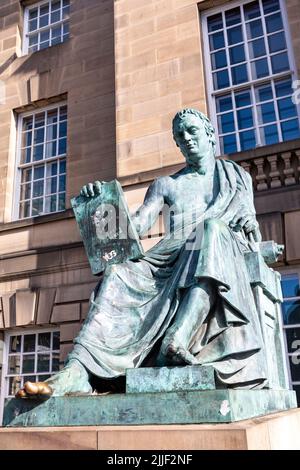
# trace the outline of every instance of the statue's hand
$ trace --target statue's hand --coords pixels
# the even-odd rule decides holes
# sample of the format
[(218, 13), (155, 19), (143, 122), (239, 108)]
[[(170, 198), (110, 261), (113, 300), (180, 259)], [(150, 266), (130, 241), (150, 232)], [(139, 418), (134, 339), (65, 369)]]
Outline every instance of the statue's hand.
[(98, 196), (100, 193), (101, 195), (102, 188), (102, 184), (100, 181), (96, 181), (93, 183), (88, 183), (87, 185), (83, 186), (80, 192), (80, 195), (88, 198)]
[(242, 216), (238, 213), (229, 224), (230, 227), (235, 231), (241, 231), (243, 230), (245, 232), (246, 236), (250, 236), (251, 233), (255, 242), (260, 242), (261, 240), (261, 236), (259, 228), (259, 225), (254, 214), (245, 214)]

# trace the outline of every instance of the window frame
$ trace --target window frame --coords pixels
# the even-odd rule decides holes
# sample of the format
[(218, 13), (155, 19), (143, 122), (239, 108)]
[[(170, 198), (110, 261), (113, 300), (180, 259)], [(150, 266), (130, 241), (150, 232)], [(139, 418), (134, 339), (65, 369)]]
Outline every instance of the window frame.
[[(282, 316), (282, 326), (284, 335), (284, 340), (286, 360), (287, 364), (289, 383), (292, 390), (294, 386), (300, 386), (300, 380), (296, 381), (293, 380), (292, 377), (290, 362), (290, 357), (296, 354), (297, 349), (294, 353), (288, 351), (287, 333), (285, 332), (289, 329), (296, 329), (300, 328), (300, 323), (290, 324), (285, 324), (283, 320), (283, 313)], [(300, 268), (296, 266), (286, 269), (280, 269), (281, 279), (282, 281), (285, 276), (289, 276), (294, 275), (298, 276), (299, 283), (300, 285)], [(282, 292), (283, 296), (283, 302), (291, 300), (300, 300), (300, 295), (291, 297), (284, 297), (284, 292)], [(296, 355), (299, 356), (299, 354)], [(299, 366), (300, 368), (300, 363)]]
[[(217, 157), (223, 155), (221, 151), (217, 115), (216, 102), (215, 97), (234, 91), (242, 91), (250, 87), (252, 99), (253, 101), (253, 87), (270, 81), (274, 92), (274, 81), (291, 77), (292, 84), (297, 78), (297, 69), (292, 45), (292, 41), (285, 0), (279, 0), (280, 7), (287, 46), (285, 50), (288, 56), (290, 68), (286, 71), (253, 80), (251, 75), (247, 82), (231, 86), (214, 91), (213, 80), (213, 72), (210, 57), (211, 53), (208, 40), (209, 36), (208, 31), (207, 18), (216, 14), (225, 12), (239, 6), (241, 7), (254, 0), (235, 0), (200, 12), (200, 22), (202, 34), (204, 75), (206, 87), (206, 92), (209, 116), (216, 132), (216, 139), (217, 143), (216, 152)], [(258, 124), (257, 113), (257, 104), (254, 100), (252, 104), (253, 114), (253, 127), (257, 142), (255, 148), (270, 145), (262, 143), (260, 134), (260, 130), (263, 126)], [(234, 101), (232, 107), (234, 118), (235, 129), (234, 134), (237, 137), (239, 132), (247, 131), (247, 129), (241, 129), (240, 131), (236, 121), (236, 109)], [(281, 127), (277, 109), (275, 105), (276, 120), (277, 128), (280, 133), (278, 143), (285, 142), (282, 138)], [(249, 52), (247, 47), (245, 47), (245, 61), (247, 69), (251, 62), (249, 56)], [(300, 104), (295, 104), (297, 112), (298, 121), (300, 126)], [(237, 138), (237, 150), (235, 153), (246, 151), (241, 149), (239, 139)], [(226, 56), (228, 62), (229, 53), (227, 39), (225, 43)], [(243, 17), (241, 22), (243, 33), (245, 33), (246, 24)], [(269, 66), (271, 61), (268, 48), (266, 54)], [(265, 27), (263, 27), (263, 38), (267, 38)], [(242, 43), (245, 45), (250, 41), (247, 39)], [(271, 125), (273, 123), (264, 123), (264, 126)]]
[[(33, 168), (38, 165), (59, 161), (65, 159), (67, 168), (68, 144), (68, 122), (69, 118), (68, 113), (68, 103), (66, 99), (62, 101), (59, 101), (45, 107), (36, 107), (32, 110), (17, 114), (16, 119), (17, 128), (16, 151), (15, 165), (14, 186), (14, 191), (13, 212), (12, 217), (13, 221), (23, 220), (27, 220), (45, 215), (48, 215), (62, 212), (66, 210), (66, 206), (64, 209), (45, 213), (35, 216), (31, 215), (28, 217), (20, 217), (19, 214), (20, 205), (21, 187), (22, 169), (28, 166), (28, 168)], [(22, 138), (22, 123), (24, 118), (38, 114), (42, 112), (46, 112), (50, 110), (58, 109), (63, 106), (67, 106), (67, 117), (66, 121), (67, 125), (67, 131), (66, 135), (67, 143), (66, 152), (63, 156), (57, 155), (54, 157), (44, 158), (35, 162), (31, 161), (30, 163), (21, 164), (21, 160), (22, 146), (21, 142)], [(65, 180), (67, 186), (67, 169), (66, 167)], [(66, 201), (67, 188), (65, 188), (65, 203)], [(45, 191), (43, 194), (43, 201), (45, 197)], [(30, 202), (33, 198), (31, 193)], [(47, 179), (44, 175), (44, 181)], [(57, 140), (59, 140), (59, 136), (57, 136)], [(34, 145), (31, 142), (31, 147)], [(59, 190), (55, 193), (58, 194)], [(44, 128), (46, 128), (46, 122)]]
[[(26, 55), (47, 49), (50, 47), (61, 44), (65, 42), (64, 40), (59, 43), (47, 46), (46, 48), (39, 48), (35, 51), (29, 52), (29, 38), (30, 34), (29, 29), (29, 17), (30, 11), (40, 7), (48, 4), (51, 5), (51, 0), (42, 0), (27, 6), (25, 6), (24, 11), (23, 22), (24, 20), (23, 26), (24, 24), (23, 31), (23, 40), (22, 55)], [(41, 32), (49, 30), (50, 32), (52, 24), (57, 26), (62, 25), (68, 22), (70, 23), (70, 14), (69, 17), (54, 23), (49, 22), (48, 26), (43, 27), (36, 30), (37, 35)], [(61, 3), (60, 11), (63, 9)], [(69, 3), (69, 8), (71, 7), (71, 3)], [(38, 46), (41, 44), (38, 40)], [(68, 39), (70, 35), (70, 31), (68, 37)], [(62, 37), (64, 36), (62, 33)]]
[[(33, 334), (36, 335), (36, 346), (38, 334), (43, 333), (52, 333), (57, 332), (60, 334), (60, 326), (50, 325), (52, 326), (41, 328), (25, 328), (13, 329), (4, 331), (3, 361), (1, 375), (0, 402), (0, 426), (2, 425), (3, 419), (4, 404), (6, 399), (9, 398), (8, 393), (8, 386), (9, 382), (8, 377), (13, 376), (13, 374), (8, 374), (8, 367), (9, 361), (8, 361), (10, 338), (12, 336), (21, 336)], [(60, 354), (60, 347), (59, 350), (55, 350), (51, 349), (50, 355), (52, 356), (53, 352), (57, 353), (58, 351)], [(47, 373), (42, 374), (41, 372), (40, 374), (33, 372), (35, 373), (25, 375), (47, 375)], [(32, 354), (37, 355), (37, 348)], [(54, 372), (48, 375), (55, 375), (56, 371)], [(20, 356), (23, 357), (23, 353), (20, 353)]]

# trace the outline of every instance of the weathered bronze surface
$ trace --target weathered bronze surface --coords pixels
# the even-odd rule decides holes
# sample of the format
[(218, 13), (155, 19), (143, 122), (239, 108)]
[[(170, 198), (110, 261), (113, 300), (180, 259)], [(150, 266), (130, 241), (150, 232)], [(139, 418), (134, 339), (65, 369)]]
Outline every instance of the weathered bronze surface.
[[(214, 368), (216, 388), (235, 388), (260, 389), (268, 386), (268, 372), (265, 357), (263, 331), (256, 301), (252, 291), (245, 253), (258, 251), (261, 237), (254, 209), (251, 176), (234, 162), (215, 159), (215, 141), (214, 130), (209, 120), (199, 111), (189, 109), (178, 112), (173, 121), (174, 139), (186, 160), (186, 167), (176, 174), (156, 179), (149, 188), (143, 204), (131, 220), (140, 236), (146, 233), (163, 210), (165, 220), (166, 234), (163, 239), (146, 253), (143, 258), (106, 266), (103, 279), (94, 292), (88, 315), (63, 370), (47, 381), (56, 396), (72, 393), (92, 393), (91, 375), (109, 380), (124, 375), (127, 369), (148, 365), (163, 366), (205, 364)], [(88, 204), (99, 197), (103, 186), (98, 182), (83, 187), (81, 194)]]

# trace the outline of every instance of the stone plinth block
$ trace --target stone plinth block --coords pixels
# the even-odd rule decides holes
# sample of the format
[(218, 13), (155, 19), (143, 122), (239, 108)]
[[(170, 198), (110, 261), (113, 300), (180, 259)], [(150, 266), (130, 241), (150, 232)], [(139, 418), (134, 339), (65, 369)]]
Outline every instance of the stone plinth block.
[(279, 390), (239, 390), (221, 389), (217, 390), (147, 393), (116, 394), (97, 396), (83, 396), (53, 397), (45, 401), (39, 401), (31, 399), (11, 399), (6, 402), (3, 422), (4, 426), (71, 426), (116, 425), (177, 424), (219, 423), (228, 423), (297, 407), (295, 391)]
[(169, 367), (139, 368), (127, 369), (126, 374), (126, 393), (159, 392), (166, 392), (190, 390), (204, 390), (215, 389), (214, 368), (210, 366), (198, 366), (177, 367)]
[(223, 424), (150, 425), (136, 426), (61, 427), (25, 428), (0, 428), (0, 450), (105, 450), (109, 451), (132, 450), (266, 450), (300, 450), (300, 409), (295, 409), (249, 420), (241, 421), (237, 423)]

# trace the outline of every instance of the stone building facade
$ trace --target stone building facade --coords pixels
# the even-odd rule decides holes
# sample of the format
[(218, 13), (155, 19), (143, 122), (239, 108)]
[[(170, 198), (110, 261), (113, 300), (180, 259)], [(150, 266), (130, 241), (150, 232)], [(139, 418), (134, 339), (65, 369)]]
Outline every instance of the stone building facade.
[[(223, 142), (219, 153), (236, 161), (252, 174), (255, 193), (255, 204), (265, 239), (285, 243), (286, 251), (275, 267), (283, 274), (285, 298), (284, 313), (288, 352), (291, 364), (291, 382), (300, 395), (300, 370), (296, 360), (292, 361), (292, 342), (300, 337), (299, 289), (300, 259), (299, 229), (300, 225), (300, 150), (299, 111), (288, 96), (280, 94), (289, 80), (295, 82), (300, 72), (300, 38), (298, 28), (300, 5), (299, 0), (203, 0), (1, 0), (0, 7), (0, 367), (2, 364), (1, 403), (27, 378), (45, 378), (62, 364), (88, 310), (88, 300), (97, 280), (91, 273), (70, 204), (70, 198), (78, 194), (82, 185), (97, 179), (106, 181), (119, 178), (131, 209), (141, 203), (147, 187), (156, 176), (174, 172), (183, 165), (183, 158), (173, 142), (171, 124), (174, 113), (184, 107), (195, 107), (208, 114), (215, 123)], [(252, 90), (254, 130), (243, 131), (250, 117), (235, 107), (229, 112), (236, 117), (234, 122), (228, 122), (217, 106), (225, 106), (223, 88), (236, 101), (248, 88)], [(269, 102), (279, 102), (275, 111), (258, 103), (256, 93), (268, 93), (269, 84), (274, 92)], [(158, 224), (152, 236), (143, 241), (145, 249), (158, 241), (162, 229)], [(265, 41), (265, 54), (255, 41)], [(246, 66), (252, 75), (243, 81)], [(221, 36), (226, 30), (227, 43), (223, 45)], [(253, 135), (260, 141), (253, 144)]]

